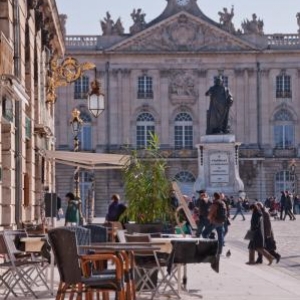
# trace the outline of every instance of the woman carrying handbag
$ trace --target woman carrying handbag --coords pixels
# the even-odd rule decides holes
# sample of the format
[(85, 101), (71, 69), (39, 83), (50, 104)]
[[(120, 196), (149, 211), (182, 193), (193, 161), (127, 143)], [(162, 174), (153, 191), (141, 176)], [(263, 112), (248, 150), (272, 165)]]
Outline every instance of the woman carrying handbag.
[(257, 204), (252, 204), (250, 207), (251, 212), (252, 210), (251, 225), (250, 229), (253, 233), (253, 238), (250, 240), (248, 248), (249, 250), (249, 261), (245, 264), (254, 265), (255, 263), (255, 251), (256, 251), (266, 258), (271, 266), (274, 258), (266, 249), (264, 249), (265, 245), (264, 236), (264, 230), (263, 217), (262, 213)]

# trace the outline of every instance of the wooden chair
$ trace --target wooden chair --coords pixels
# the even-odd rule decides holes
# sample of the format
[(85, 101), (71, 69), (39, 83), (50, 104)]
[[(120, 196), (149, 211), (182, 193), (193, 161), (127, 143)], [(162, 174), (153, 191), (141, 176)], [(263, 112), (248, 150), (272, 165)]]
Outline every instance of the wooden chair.
[[(49, 238), (57, 264), (60, 277), (60, 281), (56, 298), (58, 300), (64, 299), (67, 292), (70, 292), (70, 300), (76, 292), (78, 299), (81, 299), (83, 293), (85, 293), (87, 299), (92, 299), (94, 291), (101, 292), (105, 294), (110, 291), (116, 292), (119, 300), (125, 300), (124, 277), (122, 262), (119, 257), (112, 253), (98, 254), (89, 254), (79, 255), (77, 249), (78, 248), (75, 231), (70, 230), (70, 226), (64, 228), (58, 228), (50, 230), (48, 234)], [(113, 261), (115, 268), (113, 273), (109, 274), (99, 272), (95, 275), (92, 274), (91, 267), (94, 263), (101, 261), (107, 261), (109, 260)]]

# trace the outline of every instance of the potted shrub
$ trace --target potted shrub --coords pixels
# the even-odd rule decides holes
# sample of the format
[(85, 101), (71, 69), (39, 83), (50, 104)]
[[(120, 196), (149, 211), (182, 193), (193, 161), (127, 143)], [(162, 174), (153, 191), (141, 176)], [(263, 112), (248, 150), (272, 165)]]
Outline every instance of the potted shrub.
[[(160, 154), (159, 149), (159, 140), (157, 135), (153, 134), (150, 139), (149, 146), (143, 150), (143, 158), (138, 157), (138, 152), (135, 150), (132, 151), (130, 157), (123, 168), (124, 180), (125, 197), (127, 201), (127, 209), (125, 213), (126, 219), (135, 223), (128, 226), (137, 226), (144, 227), (139, 224), (148, 224), (149, 229), (140, 229), (139, 232), (154, 232), (152, 228), (154, 224), (160, 224), (161, 228), (166, 222), (170, 222), (173, 218), (173, 211), (170, 204), (170, 193), (171, 183), (166, 174), (166, 170), (167, 166), (166, 161)], [(128, 232), (132, 231), (127, 226)], [(135, 231), (139, 229), (134, 229)]]

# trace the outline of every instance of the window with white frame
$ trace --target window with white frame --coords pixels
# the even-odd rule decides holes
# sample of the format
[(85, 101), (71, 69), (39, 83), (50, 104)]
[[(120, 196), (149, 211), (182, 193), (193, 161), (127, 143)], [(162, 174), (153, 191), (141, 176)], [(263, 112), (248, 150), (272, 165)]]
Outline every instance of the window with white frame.
[(152, 77), (145, 75), (138, 77), (138, 89), (137, 98), (140, 99), (149, 99), (153, 98), (153, 82)]
[(274, 119), (274, 137), (275, 147), (281, 149), (286, 149), (293, 148), (294, 146), (294, 130), (295, 132), (293, 119), (291, 114), (288, 110), (284, 109), (281, 110), (275, 114)]
[(183, 112), (178, 114), (175, 118), (174, 129), (174, 143), (175, 149), (180, 149), (184, 148), (191, 149), (193, 148), (193, 122), (192, 118), (189, 113)]
[(138, 148), (143, 148), (149, 146), (149, 142), (151, 137), (152, 136), (150, 135), (155, 133), (155, 120), (153, 116), (149, 113), (145, 112), (139, 115), (137, 119), (136, 126), (136, 143)]
[(80, 117), (83, 121), (82, 127), (78, 135), (80, 143), (80, 151), (91, 151), (92, 149), (92, 140), (91, 142), (92, 136), (92, 129), (91, 122), (92, 122), (91, 118), (88, 114), (84, 113), (81, 113)]
[(196, 180), (193, 174), (188, 171), (181, 171), (175, 175), (174, 179), (177, 183), (182, 193), (188, 196), (190, 196), (193, 194), (193, 190), (194, 186)]
[(288, 190), (291, 192), (295, 193), (295, 183), (296, 179), (295, 174), (287, 170), (283, 170), (275, 174), (275, 194), (280, 200), (280, 195), (281, 191), (285, 191)]
[(291, 76), (287, 75), (283, 73), (283, 74), (276, 76), (276, 98), (290, 98), (292, 97), (291, 86)]
[(74, 99), (84, 99), (86, 98), (89, 91), (89, 77), (85, 76), (83, 76), (81, 77), (75, 81), (74, 86)]

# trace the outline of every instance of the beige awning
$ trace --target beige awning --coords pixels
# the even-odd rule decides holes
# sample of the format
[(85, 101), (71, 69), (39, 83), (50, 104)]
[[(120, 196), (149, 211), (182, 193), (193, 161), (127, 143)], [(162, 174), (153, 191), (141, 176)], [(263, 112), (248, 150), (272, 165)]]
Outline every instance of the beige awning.
[(45, 150), (46, 158), (50, 159), (54, 159), (56, 163), (59, 163), (67, 165), (74, 166), (87, 169), (107, 169), (122, 168), (126, 162), (129, 157), (128, 155), (123, 155), (100, 153), (73, 152), (67, 151), (53, 151)]

